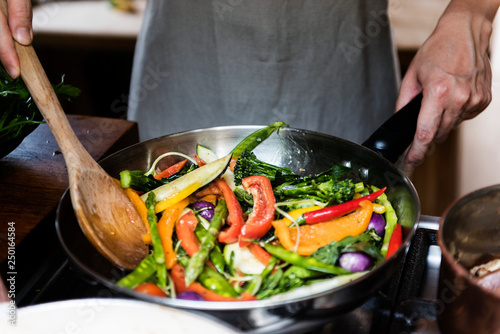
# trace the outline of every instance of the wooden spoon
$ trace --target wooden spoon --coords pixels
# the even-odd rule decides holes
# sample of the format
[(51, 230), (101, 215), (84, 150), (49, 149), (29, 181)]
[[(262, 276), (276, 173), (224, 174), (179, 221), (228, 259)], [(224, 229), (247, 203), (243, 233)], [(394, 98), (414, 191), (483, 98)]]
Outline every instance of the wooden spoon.
[[(68, 121), (49, 80), (32, 46), (24, 46), (14, 42), (20, 60), (21, 76), (29, 90), (37, 106), (52, 132), (63, 154), (68, 169), (71, 199), (76, 217), (85, 235), (101, 254), (120, 268), (134, 269), (147, 254), (148, 248), (142, 240), (142, 235), (146, 233), (145, 227), (135, 208), (114, 179), (107, 174), (94, 160), (88, 153), (77, 138)], [(6, 0), (0, 0), (1, 11), (6, 14)]]

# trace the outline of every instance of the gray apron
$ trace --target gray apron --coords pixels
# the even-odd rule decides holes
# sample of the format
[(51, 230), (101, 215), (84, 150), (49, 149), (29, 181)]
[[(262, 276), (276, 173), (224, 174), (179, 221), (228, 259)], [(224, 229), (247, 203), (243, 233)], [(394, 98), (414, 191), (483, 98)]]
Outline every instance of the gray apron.
[(314, 1), (286, 0), (148, 0), (142, 29), (137, 42), (129, 98), (128, 119), (138, 121), (141, 140), (186, 130), (226, 125), (266, 125), (274, 121), (283, 121), (294, 127), (323, 132), (359, 143), (368, 137), (394, 110), (398, 86), (396, 66), (387, 13), (387, 0)]

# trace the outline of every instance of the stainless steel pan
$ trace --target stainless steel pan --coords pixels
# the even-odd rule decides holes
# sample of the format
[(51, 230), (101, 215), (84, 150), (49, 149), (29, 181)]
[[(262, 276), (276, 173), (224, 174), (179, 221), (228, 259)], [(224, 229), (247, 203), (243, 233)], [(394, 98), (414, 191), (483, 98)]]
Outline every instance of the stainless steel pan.
[[(68, 193), (64, 195), (59, 205), (56, 220), (56, 228), (62, 245), (71, 261), (88, 276), (110, 289), (132, 297), (178, 308), (208, 313), (244, 330), (257, 330), (278, 325), (291, 317), (301, 315), (321, 315), (347, 311), (360, 305), (382, 286), (396, 271), (404, 252), (412, 237), (420, 214), (420, 206), (417, 194), (410, 180), (395, 167), (393, 162), (406, 148), (413, 138), (420, 100), (416, 99), (387, 122), (361, 146), (333, 136), (292, 128), (283, 129), (262, 143), (255, 151), (259, 159), (306, 173), (313, 173), (325, 170), (335, 164), (351, 166), (353, 174), (370, 184), (380, 187), (388, 186), (387, 195), (394, 205), (404, 229), (404, 243), (394, 256), (367, 274), (342, 286), (280, 301), (218, 302), (201, 302), (151, 297), (118, 287), (114, 283), (125, 273), (114, 267), (95, 250), (83, 235), (75, 218)], [(189, 154), (195, 153), (196, 144), (207, 146), (221, 156), (228, 153), (239, 141), (260, 127), (256, 126), (231, 126), (197, 130), (169, 135), (140, 143), (113, 154), (99, 163), (111, 176), (118, 176), (119, 172), (125, 169), (147, 170), (156, 157), (167, 151), (177, 151)], [(384, 158), (379, 154), (385, 154), (390, 160)]]

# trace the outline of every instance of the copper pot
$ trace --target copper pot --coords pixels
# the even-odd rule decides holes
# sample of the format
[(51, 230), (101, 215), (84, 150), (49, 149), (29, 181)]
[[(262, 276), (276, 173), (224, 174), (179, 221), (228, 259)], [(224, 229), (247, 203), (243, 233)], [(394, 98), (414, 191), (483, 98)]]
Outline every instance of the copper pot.
[[(484, 277), (480, 279), (469, 272), (471, 267), (488, 262), (494, 258), (500, 258), (500, 185), (496, 185), (478, 190), (467, 195), (453, 203), (440, 220), (440, 227), (438, 233), (438, 243), (441, 249), (442, 257), (437, 297), (439, 306), (437, 312), (439, 327), (443, 333), (500, 333), (500, 292), (493, 289), (484, 287)], [(496, 276), (500, 282), (500, 276), (497, 271)]]

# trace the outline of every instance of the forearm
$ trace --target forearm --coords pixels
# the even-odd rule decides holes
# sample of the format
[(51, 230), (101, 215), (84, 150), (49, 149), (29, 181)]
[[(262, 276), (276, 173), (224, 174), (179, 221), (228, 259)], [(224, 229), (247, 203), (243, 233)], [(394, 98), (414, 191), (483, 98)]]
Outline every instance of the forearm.
[(500, 0), (451, 0), (449, 5), (446, 10), (443, 16), (451, 14), (461, 14), (468, 13), (481, 16), (489, 22), (493, 22), (493, 20), (497, 11), (500, 6)]
[(482, 37), (481, 40), (487, 39), (486, 43), (488, 44), (493, 27), (493, 21), (500, 5), (500, 0), (451, 0), (448, 6), (439, 21), (438, 26), (447, 25), (454, 27), (449, 21), (461, 22), (469, 25), (472, 32), (478, 34), (473, 37)]

